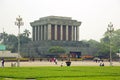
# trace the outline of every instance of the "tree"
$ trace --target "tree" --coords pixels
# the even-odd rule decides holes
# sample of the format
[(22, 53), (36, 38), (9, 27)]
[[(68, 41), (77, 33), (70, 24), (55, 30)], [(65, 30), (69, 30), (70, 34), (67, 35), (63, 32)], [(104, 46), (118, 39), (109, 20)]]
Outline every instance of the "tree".
[(18, 45), (17, 47), (18, 44), (18, 40), (16, 36), (12, 34), (9, 34), (8, 37), (7, 42), (6, 40), (7, 49), (13, 52), (16, 52), (17, 50)]
[(8, 34), (5, 32), (1, 33), (0, 34), (0, 41), (4, 44), (5, 44), (8, 38)]
[(25, 29), (23, 35), (24, 36), (29, 37), (29, 35), (32, 34), (28, 31), (30, 30)]
[(24, 33), (20, 35), (20, 43), (21, 45), (27, 43), (31, 41), (31, 39), (26, 36), (24, 36)]
[[(6, 49), (11, 51), (12, 52), (17, 52), (18, 48), (18, 37), (12, 34), (8, 34), (4, 32), (2, 33), (0, 33), (0, 40), (5, 46), (6, 44)], [(20, 35), (20, 42), (21, 46), (24, 44), (29, 42), (30, 41), (32, 40), (26, 36), (24, 36), (24, 33)], [(26, 30), (25, 29), (25, 31), (26, 31)]]
[(88, 50), (89, 48), (89, 54), (94, 55), (92, 56), (97, 56), (97, 52), (99, 49), (99, 45), (101, 44), (97, 41), (91, 39), (91, 40), (88, 41), (89, 46)]
[[(100, 44), (98, 54), (101, 55), (105, 56), (109, 58), (109, 54), (110, 52), (109, 47), (110, 49), (110, 43), (109, 32), (105, 32), (104, 37), (105, 38), (102, 38), (100, 43), (101, 45)], [(112, 32), (111, 43), (112, 52), (112, 56), (113, 58), (116, 57), (116, 53), (118, 53), (118, 51), (120, 48), (120, 29), (117, 30)]]
[(50, 48), (49, 51), (51, 53), (65, 53), (67, 51), (62, 47), (58, 46), (54, 46)]

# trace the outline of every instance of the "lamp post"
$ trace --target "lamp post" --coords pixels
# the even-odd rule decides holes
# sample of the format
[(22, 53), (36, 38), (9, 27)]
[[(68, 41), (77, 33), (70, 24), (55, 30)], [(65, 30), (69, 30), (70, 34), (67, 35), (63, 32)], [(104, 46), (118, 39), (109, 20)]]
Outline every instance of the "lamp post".
[(112, 54), (111, 43), (112, 32), (114, 31), (113, 24), (110, 22), (108, 25), (107, 31), (109, 32), (109, 38), (110, 44), (109, 42), (110, 52), (109, 56), (110, 62), (110, 66), (112, 66), (112, 56), (111, 52)]
[(16, 18), (15, 25), (18, 26), (18, 56), (17, 67), (21, 66), (20, 65), (20, 26), (21, 26), (25, 23), (22, 22), (22, 18), (19, 16), (20, 17)]

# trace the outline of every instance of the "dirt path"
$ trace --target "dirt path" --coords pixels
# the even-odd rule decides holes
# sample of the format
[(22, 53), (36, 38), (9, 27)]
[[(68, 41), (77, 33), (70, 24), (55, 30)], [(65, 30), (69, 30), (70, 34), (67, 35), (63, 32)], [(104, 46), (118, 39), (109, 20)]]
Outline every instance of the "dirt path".
[[(20, 62), (20, 66), (22, 67), (26, 67), (31, 66), (31, 67), (38, 66), (61, 66), (61, 64), (64, 66), (66, 66), (66, 64), (63, 60), (63, 63), (62, 61), (58, 61), (56, 65), (54, 62), (41, 61), (43, 62), (37, 61), (34, 62)], [(99, 63), (98, 63), (90, 61), (72, 61), (71, 66), (98, 66), (101, 64)], [(5, 67), (11, 67), (11, 62), (5, 62)], [(118, 62), (113, 62), (113, 66), (120, 66), (120, 63)], [(104, 62), (105, 67), (106, 66), (110, 66), (110, 63), (108, 62)], [(13, 62), (16, 64), (18, 63)]]

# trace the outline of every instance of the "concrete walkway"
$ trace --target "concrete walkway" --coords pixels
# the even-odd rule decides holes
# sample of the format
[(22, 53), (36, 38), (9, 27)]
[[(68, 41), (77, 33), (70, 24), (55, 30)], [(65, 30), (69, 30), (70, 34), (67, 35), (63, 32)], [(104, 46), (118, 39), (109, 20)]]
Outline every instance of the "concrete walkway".
[[(54, 62), (40, 61), (42, 62), (38, 61), (33, 61), (35, 62), (20, 62), (20, 66), (23, 67), (29, 67), (27, 66), (31, 67), (44, 66), (61, 66), (61, 63), (63, 66), (67, 66), (66, 65), (65, 61), (61, 62), (63, 61), (58, 61), (56, 65)], [(70, 61), (72, 62), (71, 65), (72, 66), (99, 66), (100, 64), (101, 63), (97, 63), (92, 61)], [(11, 67), (11, 63), (13, 62), (5, 62), (5, 67)], [(120, 62), (112, 62), (113, 64), (113, 66), (120, 66)], [(108, 62), (104, 62), (105, 67), (106, 66), (110, 66), (110, 63)], [(14, 61), (13, 63), (17, 65), (16, 61), (15, 63)]]

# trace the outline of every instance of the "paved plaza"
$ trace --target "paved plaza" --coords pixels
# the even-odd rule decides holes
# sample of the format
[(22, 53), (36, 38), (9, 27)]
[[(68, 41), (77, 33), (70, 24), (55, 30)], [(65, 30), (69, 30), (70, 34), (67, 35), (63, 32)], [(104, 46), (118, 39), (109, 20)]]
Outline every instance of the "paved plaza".
[[(35, 61), (33, 62), (20, 62), (20, 66), (23, 67), (29, 67), (27, 66), (32, 67), (45, 66), (61, 66), (61, 63), (63, 66), (67, 66), (66, 65), (65, 61), (61, 62), (63, 61), (58, 61), (56, 65), (54, 62), (43, 61), (39, 62), (41, 61)], [(72, 62), (71, 65), (72, 66), (99, 66), (100, 64), (100, 62), (96, 62), (98, 63), (91, 61), (70, 61)], [(11, 67), (11, 63), (16, 64), (16, 62), (5, 62), (5, 67)], [(113, 66), (120, 66), (120, 62), (112, 62), (113, 64)], [(106, 66), (110, 66), (110, 63), (108, 62), (104, 62), (105, 67)]]

